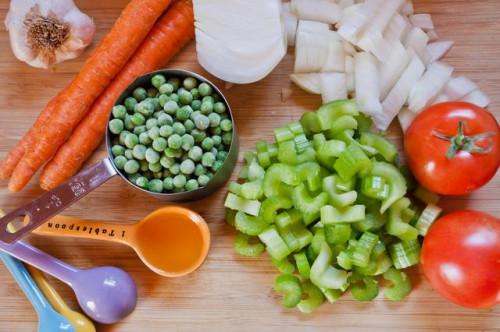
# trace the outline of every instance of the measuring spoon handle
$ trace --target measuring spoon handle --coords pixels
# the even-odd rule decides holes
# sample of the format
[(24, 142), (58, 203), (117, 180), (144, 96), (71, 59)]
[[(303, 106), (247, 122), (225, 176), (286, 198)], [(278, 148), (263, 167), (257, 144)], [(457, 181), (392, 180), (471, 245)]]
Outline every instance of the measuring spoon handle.
[[(26, 205), (11, 212), (4, 217), (0, 219), (0, 241), (11, 243), (18, 240), (46, 221), (46, 220), (60, 212), (105, 182), (117, 173), (110, 160), (107, 158), (82, 171), (66, 182), (50, 191), (43, 194)], [(8, 224), (17, 218), (26, 216), (28, 221), (23, 227), (15, 232), (10, 232), (7, 228)]]
[(56, 216), (34, 230), (34, 233), (38, 235), (43, 235), (63, 237), (67, 237), (86, 238), (98, 240), (112, 241), (121, 243), (128, 244), (133, 233), (134, 224), (126, 224), (106, 223), (65, 216)]

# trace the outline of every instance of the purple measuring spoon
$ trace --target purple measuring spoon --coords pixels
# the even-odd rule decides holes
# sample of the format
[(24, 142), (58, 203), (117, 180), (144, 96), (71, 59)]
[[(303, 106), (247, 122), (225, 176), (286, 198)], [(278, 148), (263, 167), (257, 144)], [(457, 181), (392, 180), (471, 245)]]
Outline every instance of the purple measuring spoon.
[(101, 323), (108, 324), (114, 323), (122, 319), (131, 313), (135, 309), (137, 298), (137, 293), (136, 286), (132, 278), (125, 272), (119, 268), (108, 266), (86, 269), (79, 269), (56, 258), (40, 250), (20, 241), (10, 244), (6, 244), (0, 241), (0, 250), (12, 255), (20, 260), (30, 264), (62, 281), (72, 288), (83, 311), (94, 320)]

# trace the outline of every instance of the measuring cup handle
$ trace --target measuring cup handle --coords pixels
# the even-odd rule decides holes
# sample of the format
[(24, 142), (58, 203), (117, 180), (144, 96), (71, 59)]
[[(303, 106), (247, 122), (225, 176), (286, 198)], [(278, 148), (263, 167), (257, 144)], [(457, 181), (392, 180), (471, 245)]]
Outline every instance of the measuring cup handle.
[[(107, 158), (98, 163), (82, 171), (66, 182), (50, 191), (43, 194), (26, 205), (11, 212), (4, 217), (0, 219), (0, 241), (11, 243), (18, 240), (46, 221), (46, 220), (62, 211), (73, 203), (77, 201), (112, 177), (117, 174), (117, 172), (109, 159)], [(28, 222), (20, 229), (12, 233), (7, 228), (9, 223), (19, 217), (23, 217), (28, 216)]]

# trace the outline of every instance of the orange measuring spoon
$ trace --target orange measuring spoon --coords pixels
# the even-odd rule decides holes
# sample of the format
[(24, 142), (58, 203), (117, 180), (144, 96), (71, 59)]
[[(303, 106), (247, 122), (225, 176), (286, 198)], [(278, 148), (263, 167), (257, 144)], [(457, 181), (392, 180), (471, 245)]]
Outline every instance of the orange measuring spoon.
[(143, 262), (153, 271), (163, 276), (170, 277), (176, 277), (183, 276), (197, 269), (203, 262), (207, 256), (210, 244), (210, 234), (208, 226), (202, 217), (193, 211), (177, 206), (169, 206), (156, 210), (137, 223), (133, 224), (121, 224), (80, 219), (67, 216), (57, 216), (51, 219), (34, 231), (35, 234), (53, 236), (87, 238), (91, 239), (111, 241), (125, 244), (133, 248)]

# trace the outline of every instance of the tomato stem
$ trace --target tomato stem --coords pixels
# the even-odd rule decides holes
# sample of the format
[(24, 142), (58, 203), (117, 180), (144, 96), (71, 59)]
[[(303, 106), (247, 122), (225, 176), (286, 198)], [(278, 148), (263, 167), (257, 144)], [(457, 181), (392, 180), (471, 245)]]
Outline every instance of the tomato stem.
[(451, 159), (460, 151), (466, 151), (470, 153), (486, 154), (490, 153), (492, 148), (491, 145), (486, 148), (481, 148), (474, 143), (478, 140), (490, 137), (494, 135), (492, 132), (482, 133), (477, 135), (469, 136), (465, 136), (464, 129), (466, 125), (466, 121), (459, 121), (457, 134), (454, 136), (445, 135), (434, 131), (433, 135), (439, 138), (450, 142), (451, 144), (447, 152), (447, 158)]

